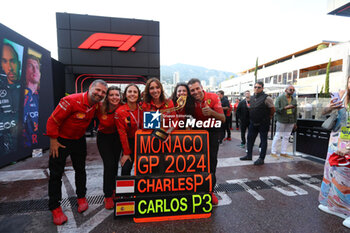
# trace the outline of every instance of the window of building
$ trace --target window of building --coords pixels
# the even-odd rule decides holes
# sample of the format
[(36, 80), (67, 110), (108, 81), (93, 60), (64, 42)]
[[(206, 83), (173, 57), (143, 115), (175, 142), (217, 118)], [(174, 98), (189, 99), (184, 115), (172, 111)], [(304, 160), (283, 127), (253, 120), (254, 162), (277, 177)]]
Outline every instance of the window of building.
[(273, 84), (277, 84), (278, 79), (277, 81), (277, 75), (276, 75), (274, 76), (273, 77)]
[[(320, 75), (326, 74), (327, 67), (328, 63), (324, 63), (318, 65), (300, 69), (300, 73), (299, 78), (303, 78)], [(333, 72), (337, 72), (342, 71), (343, 60), (341, 58), (340, 60), (332, 61), (331, 64), (329, 72), (331, 73)]]

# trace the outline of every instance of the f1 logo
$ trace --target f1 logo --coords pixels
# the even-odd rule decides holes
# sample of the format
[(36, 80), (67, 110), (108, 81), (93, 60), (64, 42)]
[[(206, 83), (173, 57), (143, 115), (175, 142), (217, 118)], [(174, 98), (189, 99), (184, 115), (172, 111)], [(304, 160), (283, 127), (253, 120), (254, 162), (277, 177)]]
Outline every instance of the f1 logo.
[(142, 37), (143, 36), (131, 35), (116, 34), (100, 33), (94, 33), (81, 44), (78, 48), (81, 49), (88, 49), (97, 50), (101, 48), (102, 47), (116, 47), (118, 51), (128, 51), (131, 47), (131, 51), (135, 52), (136, 51), (135, 47), (133, 47)]
[(159, 129), (160, 127), (161, 117), (161, 113), (159, 113), (159, 109), (157, 112), (144, 112), (144, 129)]

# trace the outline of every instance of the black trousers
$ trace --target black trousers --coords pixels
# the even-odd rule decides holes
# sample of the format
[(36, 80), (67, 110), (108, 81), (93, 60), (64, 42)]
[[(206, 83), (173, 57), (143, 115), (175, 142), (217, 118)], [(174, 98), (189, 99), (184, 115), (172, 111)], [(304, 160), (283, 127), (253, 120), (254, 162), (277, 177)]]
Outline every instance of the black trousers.
[[(224, 124), (225, 126), (225, 130), (227, 134), (227, 138), (231, 138), (230, 123), (229, 125), (230, 119), (230, 117), (226, 116), (226, 120)], [(224, 133), (225, 135), (225, 132)]]
[(259, 158), (264, 159), (266, 155), (267, 145), (267, 139), (269, 128), (269, 122), (263, 122), (258, 125), (253, 123), (254, 122), (250, 122), (248, 133), (248, 151), (247, 156), (250, 158), (252, 158), (252, 152), (256, 137), (257, 137), (258, 133), (260, 134), (260, 138), (261, 142), (260, 144), (261, 146), (261, 150)]
[(134, 138), (130, 138), (128, 139), (129, 143), (129, 146), (131, 150), (131, 157), (132, 161), (128, 160), (124, 163), (124, 166), (122, 166), (122, 170), (121, 175), (124, 176), (130, 176), (131, 171), (132, 169), (134, 158), (134, 154), (135, 140)]
[(58, 152), (59, 156), (55, 158), (51, 157), (49, 159), (49, 166), (50, 174), (48, 191), (49, 195), (49, 209), (51, 210), (55, 209), (59, 207), (62, 196), (61, 185), (62, 187), (62, 177), (64, 169), (66, 162), (66, 158), (70, 155), (74, 170), (75, 170), (75, 177), (76, 193), (78, 198), (83, 198), (86, 194), (86, 177), (85, 162), (87, 153), (85, 136), (81, 138), (76, 140), (58, 138), (58, 142), (67, 148), (59, 148)]
[(230, 130), (232, 127), (232, 112), (230, 116), (229, 116), (227, 120), (229, 125)]
[(212, 189), (213, 191), (216, 184), (216, 171), (218, 159), (217, 158), (219, 146), (219, 142), (220, 132), (208, 130), (209, 134), (209, 144), (210, 162), (210, 171), (212, 174)]
[(237, 113), (235, 113), (236, 123), (236, 127), (238, 130), (239, 126), (239, 115), (238, 117)]
[(249, 126), (249, 121), (248, 123), (246, 122), (241, 122), (241, 129), (240, 127), (241, 133), (241, 144), (244, 144), (245, 146), (246, 142), (246, 130), (247, 130)]
[(115, 179), (117, 175), (118, 171), (118, 164), (120, 156), (121, 150), (121, 144), (118, 132), (111, 134), (105, 134), (101, 132), (97, 132), (97, 146), (100, 154), (103, 161), (104, 168), (103, 179), (103, 189), (105, 197), (112, 197), (113, 193), (115, 189)]

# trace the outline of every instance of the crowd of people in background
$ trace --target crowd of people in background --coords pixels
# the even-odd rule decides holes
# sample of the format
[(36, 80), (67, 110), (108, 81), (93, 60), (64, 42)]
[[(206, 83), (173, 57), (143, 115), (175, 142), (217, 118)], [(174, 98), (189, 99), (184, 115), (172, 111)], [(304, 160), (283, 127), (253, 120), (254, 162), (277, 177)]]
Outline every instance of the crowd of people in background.
[[(252, 160), (253, 147), (258, 133), (260, 137), (259, 157), (253, 164), (258, 166), (264, 164), (267, 150), (267, 137), (273, 117), (276, 119), (276, 133), (272, 142), (271, 157), (279, 160), (277, 144), (281, 140), (280, 157), (293, 158), (287, 154), (288, 140), (292, 131), (296, 129), (297, 111), (297, 102), (294, 96), (295, 88), (291, 85), (285, 89), (285, 93), (279, 96), (275, 101), (264, 92), (264, 82), (255, 82), (253, 96), (248, 90), (244, 92), (244, 97), (241, 101), (238, 97), (233, 105), (222, 90), (215, 93), (205, 92), (199, 79), (192, 79), (185, 83), (178, 83), (171, 97), (167, 98), (161, 83), (157, 78), (152, 78), (147, 81), (142, 95), (138, 86), (134, 84), (127, 85), (123, 93), (119, 87), (113, 86), (108, 87), (104, 80), (95, 80), (87, 92), (67, 96), (62, 99), (48, 120), (47, 125), (47, 134), (50, 138), (50, 153), (49, 168), (50, 172), (49, 187), (49, 207), (53, 215), (53, 222), (58, 226), (68, 221), (60, 206), (62, 178), (67, 156), (71, 155), (75, 176), (76, 190), (79, 214), (85, 211), (89, 208), (85, 197), (86, 191), (86, 182), (85, 159), (87, 154), (86, 147), (85, 132), (91, 120), (96, 117), (99, 122), (97, 137), (97, 146), (104, 165), (103, 182), (104, 201), (106, 209), (114, 209), (115, 185), (115, 178), (118, 173), (118, 162), (122, 167), (121, 176), (129, 176), (133, 167), (135, 140), (135, 134), (138, 129), (143, 129), (143, 112), (161, 112), (163, 118), (169, 116), (176, 120), (188, 120), (192, 118), (204, 121), (210, 118), (221, 121), (221, 128), (210, 126), (204, 129), (209, 133), (210, 170), (213, 176), (212, 187), (216, 184), (216, 171), (219, 146), (225, 141), (231, 141), (232, 122), (234, 117), (236, 124), (235, 130), (240, 130), (241, 140), (240, 148), (246, 148), (246, 155), (239, 160)], [(328, 213), (341, 212), (342, 208), (336, 209), (326, 201), (333, 198), (339, 190), (328, 186), (333, 182), (330, 176), (350, 179), (344, 174), (350, 170), (335, 168), (326, 163), (325, 170), (325, 176), (320, 195), (320, 209)], [(340, 198), (340, 202), (335, 204), (346, 208), (350, 207), (348, 201)], [(325, 113), (340, 108), (332, 101)], [(331, 143), (327, 159), (337, 151)], [(212, 204), (218, 204), (218, 199), (211, 191)], [(179, 99), (186, 97), (185, 105), (180, 107)], [(333, 134), (334, 140), (338, 139), (338, 134)], [(340, 94), (348, 96), (350, 91)], [(350, 146), (346, 147), (350, 152)], [(349, 102), (347, 97), (345, 103)]]

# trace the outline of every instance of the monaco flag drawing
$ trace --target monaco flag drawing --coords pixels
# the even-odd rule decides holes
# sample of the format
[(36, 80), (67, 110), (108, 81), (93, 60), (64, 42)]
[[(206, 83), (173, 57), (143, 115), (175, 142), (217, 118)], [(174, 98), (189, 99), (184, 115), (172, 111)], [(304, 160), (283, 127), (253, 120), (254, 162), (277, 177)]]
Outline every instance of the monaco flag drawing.
[(134, 193), (135, 189), (134, 190), (135, 180), (117, 180), (116, 183), (116, 194), (129, 193)]

